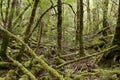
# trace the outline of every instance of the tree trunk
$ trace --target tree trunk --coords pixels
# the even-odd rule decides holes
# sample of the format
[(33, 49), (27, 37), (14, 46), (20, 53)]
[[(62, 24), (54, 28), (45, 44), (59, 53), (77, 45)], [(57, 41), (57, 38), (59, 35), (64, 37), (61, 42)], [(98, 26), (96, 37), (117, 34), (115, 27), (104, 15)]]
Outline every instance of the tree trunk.
[[(32, 11), (30, 18), (29, 23), (26, 29), (24, 38), (24, 42), (27, 44), (30, 37), (31, 30), (34, 20), (37, 8), (39, 1), (40, 0), (35, 0), (34, 3)], [(24, 51), (25, 47), (23, 44), (20, 50), (20, 53), (19, 58), (20, 56)]]
[[(109, 27), (108, 26), (107, 18), (108, 12), (108, 6), (109, 0), (104, 0), (104, 2), (103, 6), (104, 4), (103, 9), (103, 28)], [(107, 30), (103, 31), (103, 36), (107, 36), (107, 31), (105, 31)]]
[[(8, 20), (5, 20), (7, 22), (3, 23), (6, 25), (4, 25), (6, 28), (7, 29), (10, 31), (11, 31), (12, 24), (14, 12), (15, 6), (15, 2), (17, 1), (13, 0), (12, 3), (12, 4), (9, 16)], [(2, 45), (1, 47), (0, 56), (2, 57), (6, 57), (7, 48), (9, 43), (9, 39), (10, 37), (5, 33), (4, 32)], [(8, 6), (7, 4), (8, 8), (7, 7), (6, 11), (9, 7), (10, 2), (8, 0)], [(6, 19), (7, 19), (8, 13), (7, 11), (6, 14)]]
[(87, 0), (87, 33), (91, 32), (90, 31), (91, 25), (91, 20), (90, 7), (90, 0)]
[(58, 10), (58, 16), (57, 29), (57, 55), (59, 55), (59, 57), (62, 52), (62, 1), (61, 0), (57, 0), (59, 1), (57, 2), (58, 4), (58, 8), (57, 6)]
[(79, 47), (79, 56), (84, 56), (84, 52), (83, 39), (83, 0), (78, 0), (77, 3), (77, 7), (78, 5), (77, 10), (77, 23), (78, 33)]
[(100, 21), (99, 18), (99, 12), (100, 12), (99, 8), (100, 8), (98, 4), (100, 4), (98, 2), (100, 1), (98, 0), (93, 0), (93, 10), (92, 11), (93, 15), (92, 13), (93, 17), (92, 15), (93, 21), (93, 31), (95, 31), (99, 30), (99, 25), (98, 25)]
[(119, 0), (119, 4), (118, 13), (117, 25), (115, 31), (114, 37), (112, 43), (112, 47), (114, 45), (118, 45), (118, 48), (109, 52), (107, 55), (103, 55), (102, 59), (100, 60), (99, 65), (102, 65), (109, 66), (109, 67), (113, 65), (114, 64), (118, 63), (120, 58), (120, 0)]

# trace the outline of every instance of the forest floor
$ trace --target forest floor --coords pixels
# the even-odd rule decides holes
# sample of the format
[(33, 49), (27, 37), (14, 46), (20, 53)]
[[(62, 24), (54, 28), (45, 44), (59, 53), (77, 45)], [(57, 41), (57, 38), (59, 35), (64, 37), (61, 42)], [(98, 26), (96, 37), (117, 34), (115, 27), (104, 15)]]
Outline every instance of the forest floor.
[[(85, 49), (86, 57), (83, 57), (79, 58), (78, 54), (77, 56), (78, 50), (79, 49), (74, 49), (66, 48), (63, 52), (64, 54), (59, 57), (55, 56), (56, 52), (54, 48), (55, 47), (41, 46), (39, 49), (37, 56), (41, 58), (48, 64), (56, 70), (62, 75), (64, 76), (65, 80), (120, 80), (120, 65), (118, 64), (114, 65), (110, 67), (102, 67), (97, 65), (101, 57), (101, 54), (97, 55), (99, 53), (103, 54), (100, 52), (102, 51), (109, 46), (110, 46), (110, 39), (108, 39), (112, 36), (107, 36), (109, 37), (98, 37), (93, 39), (93, 37), (88, 37), (84, 38), (85, 42)], [(22, 71), (25, 69), (21, 69), (23, 68), (27, 69), (29, 71), (39, 80), (59, 80), (49, 73), (37, 62), (35, 58), (32, 57), (29, 53), (27, 49), (26, 49), (19, 62), (19, 65), (17, 65), (8, 58), (5, 59), (7, 60), (1, 60), (0, 65), (0, 80), (33, 80), (26, 74), (30, 74), (29, 73)], [(17, 53), (19, 53), (20, 45), (17, 41), (12, 41), (14, 42), (10, 44), (8, 50), (9, 56), (10, 56), (14, 59), (12, 60), (16, 60)], [(35, 49), (33, 45), (30, 48), (34, 50)], [(21, 68), (21, 64), (23, 65), (22, 68)], [(106, 43), (105, 41), (106, 39)], [(92, 55), (94, 56), (91, 56)]]

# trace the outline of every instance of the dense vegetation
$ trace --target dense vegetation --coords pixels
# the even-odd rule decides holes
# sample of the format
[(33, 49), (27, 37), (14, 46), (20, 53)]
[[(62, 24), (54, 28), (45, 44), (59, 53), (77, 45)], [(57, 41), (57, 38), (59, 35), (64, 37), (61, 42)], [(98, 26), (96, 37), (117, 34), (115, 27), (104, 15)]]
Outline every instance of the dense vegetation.
[(0, 80), (119, 80), (120, 78), (120, 20), (120, 0), (0, 0), (0, 58)]

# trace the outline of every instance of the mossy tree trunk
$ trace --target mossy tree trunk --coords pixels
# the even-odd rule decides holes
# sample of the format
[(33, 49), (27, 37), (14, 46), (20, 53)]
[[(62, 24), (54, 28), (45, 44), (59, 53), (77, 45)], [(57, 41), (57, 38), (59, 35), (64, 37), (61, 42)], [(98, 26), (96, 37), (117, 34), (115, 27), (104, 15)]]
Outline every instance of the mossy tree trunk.
[(75, 24), (77, 22), (76, 31), (76, 35), (75, 40), (76, 38), (75, 42), (76, 48), (78, 47), (78, 43), (79, 39), (78, 40), (79, 34), (78, 36), (79, 32), (78, 34), (79, 30), (78, 32), (79, 29), (78, 24), (79, 26), (79, 21), (78, 23), (79, 17), (79, 12), (78, 11), (79, 7), (78, 3), (79, 5), (79, 1), (77, 0), (77, 20), (76, 19)]
[(115, 52), (118, 54), (111, 53), (114, 54), (115, 57), (116, 55), (119, 56), (120, 56), (120, 0), (119, 0), (119, 4), (118, 13), (117, 25), (115, 31), (114, 37), (112, 43), (112, 45), (118, 45), (119, 49), (113, 52)]
[[(10, 31), (11, 33), (12, 28), (12, 24), (13, 18), (15, 7), (16, 0), (14, 0), (12, 1), (12, 5), (10, 9), (10, 13), (9, 14), (10, 1), (11, 0), (8, 0), (8, 2), (6, 10), (6, 15), (4, 25), (4, 27)], [(1, 48), (0, 55), (2, 58), (5, 57), (6, 57), (7, 48), (9, 43), (9, 38), (10, 38), (5, 32), (3, 35), (3, 40)], [(9, 15), (9, 16), (8, 17), (8, 15)]]
[(93, 26), (92, 30), (93, 32), (99, 30), (99, 25), (98, 25), (100, 21), (100, 17), (99, 13), (100, 15), (99, 11), (100, 12), (99, 8), (100, 8), (99, 4), (99, 0), (93, 0), (93, 4), (92, 17), (92, 26)]
[(58, 0), (57, 5), (58, 3), (58, 8), (57, 6), (58, 12), (58, 16), (57, 29), (57, 54), (59, 57), (62, 52), (62, 1), (60, 0)]
[(79, 49), (79, 54), (80, 56), (84, 56), (84, 52), (83, 39), (83, 0), (78, 0), (77, 3), (77, 25), (78, 31), (78, 35)]
[[(21, 0), (16, 0), (16, 4), (15, 4), (16, 6), (15, 6), (15, 9), (16, 9), (15, 15), (16, 17), (19, 15), (20, 15), (20, 11), (21, 11), (21, 2), (23, 2)], [(21, 26), (21, 22), (23, 22), (21, 21), (22, 20), (22, 16), (19, 18), (19, 20), (18, 20), (18, 24), (16, 25), (17, 27), (20, 27)], [(14, 26), (15, 26), (15, 25)]]
[(91, 19), (90, 6), (90, 0), (87, 0), (87, 32), (89, 33), (90, 32), (91, 24)]
[[(30, 18), (29, 23), (26, 29), (24, 38), (24, 42), (27, 44), (30, 37), (30, 35), (32, 27), (34, 20), (37, 8), (39, 1), (40, 0), (35, 0), (34, 3), (32, 10), (32, 12)], [(20, 53), (18, 57), (20, 57), (23, 52), (24, 52), (25, 46), (23, 44), (20, 50)]]
[[(103, 28), (109, 27), (108, 26), (107, 18), (108, 12), (108, 8), (109, 0), (104, 0), (103, 5), (104, 5), (103, 8)], [(103, 36), (107, 36), (107, 31), (105, 31), (107, 30), (103, 31), (102, 35), (103, 33)]]
[(119, 4), (118, 13), (117, 25), (115, 31), (114, 37), (112, 43), (112, 45), (110, 46), (117, 45), (118, 47), (118, 48), (109, 52), (107, 55), (103, 55), (102, 59), (100, 60), (99, 65), (103, 65), (104, 66), (105, 65), (110, 67), (111, 66), (114, 64), (118, 63), (120, 59), (120, 0), (119, 0)]

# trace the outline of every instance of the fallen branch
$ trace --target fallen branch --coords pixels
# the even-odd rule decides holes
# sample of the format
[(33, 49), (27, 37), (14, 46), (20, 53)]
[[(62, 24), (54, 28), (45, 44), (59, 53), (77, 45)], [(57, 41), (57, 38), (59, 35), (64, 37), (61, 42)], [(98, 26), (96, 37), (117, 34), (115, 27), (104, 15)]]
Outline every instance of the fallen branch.
[(101, 52), (95, 53), (94, 54), (83, 57), (73, 60), (72, 60), (68, 62), (66, 62), (56, 67), (56, 68), (60, 68), (64, 66), (68, 65), (72, 63), (77, 62), (81, 60), (86, 59), (91, 57), (100, 55), (105, 53), (106, 52), (107, 52), (116, 48), (117, 48), (117, 45), (113, 46), (102, 51)]
[(15, 64), (26, 74), (30, 76), (32, 80), (39, 80), (28, 70), (19, 62), (13, 59), (8, 55), (10, 54), (7, 54), (7, 56), (13, 63), (14, 61), (14, 65)]
[(62, 55), (59, 57), (64, 58), (74, 56), (78, 54), (79, 53), (73, 53), (71, 54)]
[(116, 69), (112, 70), (102, 69), (94, 69), (92, 70), (100, 74), (120, 74), (120, 70), (116, 70), (118, 69), (114, 70)]
[[(0, 29), (5, 32), (9, 35), (13, 37), (22, 43), (29, 51), (31, 55), (35, 58), (36, 58), (43, 68), (44, 69), (48, 71), (48, 72), (56, 77), (60, 80), (64, 80), (63, 76), (59, 74), (56, 70), (48, 65), (44, 60), (37, 56), (33, 50), (25, 43), (15, 35), (10, 32), (2, 27), (1, 25), (0, 28)], [(17, 62), (16, 61), (16, 63), (17, 63)]]

